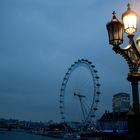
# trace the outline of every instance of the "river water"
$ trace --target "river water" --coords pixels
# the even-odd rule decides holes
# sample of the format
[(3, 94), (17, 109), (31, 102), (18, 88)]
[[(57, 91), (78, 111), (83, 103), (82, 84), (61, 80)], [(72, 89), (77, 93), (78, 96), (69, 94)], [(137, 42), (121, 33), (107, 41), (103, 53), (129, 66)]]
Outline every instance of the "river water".
[[(8, 131), (0, 131), (0, 140), (65, 140), (61, 138), (55, 138), (44, 136), (37, 135), (29, 133), (23, 132)], [(95, 138), (90, 138), (90, 139), (85, 138), (85, 140), (100, 140)]]

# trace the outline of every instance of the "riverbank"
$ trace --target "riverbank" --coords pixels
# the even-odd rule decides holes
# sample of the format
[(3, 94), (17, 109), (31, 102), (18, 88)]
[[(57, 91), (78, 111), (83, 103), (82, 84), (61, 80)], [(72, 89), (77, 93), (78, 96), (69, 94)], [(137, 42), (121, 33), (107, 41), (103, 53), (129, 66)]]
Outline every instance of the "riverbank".
[[(127, 140), (127, 133), (111, 133), (103, 132), (100, 132), (96, 133), (84, 133), (78, 134), (77, 132), (77, 136), (81, 136), (79, 137), (83, 140), (84, 139), (97, 139), (97, 138), (101, 140)], [(9, 131), (8, 129), (4, 128), (0, 128), (0, 132), (4, 132), (6, 134), (11, 132), (12, 133), (21, 133), (26, 135), (27, 134), (32, 133), (32, 135), (38, 135), (47, 137), (59, 139), (63, 139), (66, 134), (65, 132), (65, 134), (62, 132), (40, 132), (42, 131), (38, 132), (40, 131), (36, 132), (32, 132), (21, 129), (13, 129)]]

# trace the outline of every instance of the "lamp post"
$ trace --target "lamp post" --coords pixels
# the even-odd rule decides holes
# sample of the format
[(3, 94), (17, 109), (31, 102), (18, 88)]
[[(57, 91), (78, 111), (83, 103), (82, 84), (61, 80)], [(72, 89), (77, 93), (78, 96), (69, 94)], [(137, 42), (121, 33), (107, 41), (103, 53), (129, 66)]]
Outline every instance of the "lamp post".
[[(111, 21), (107, 23), (106, 27), (107, 27), (109, 39), (109, 44), (113, 45), (113, 49), (115, 52), (115, 53), (119, 54), (125, 59), (127, 63), (129, 68), (129, 72), (127, 78), (128, 81), (131, 82), (132, 88), (133, 107), (133, 122), (131, 119), (131, 127), (128, 121), (129, 128), (130, 127), (134, 131), (128, 130), (131, 134), (133, 136), (130, 138), (134, 139), (138, 139), (137, 138), (140, 134), (138, 134), (140, 130), (140, 122), (138, 118), (139, 114), (139, 100), (138, 83), (140, 80), (140, 72), (138, 71), (140, 64), (140, 37), (138, 37), (136, 41), (137, 45), (137, 47), (134, 41), (134, 34), (137, 30), (137, 14), (131, 8), (129, 3), (128, 6), (127, 11), (122, 14), (122, 21), (121, 21), (117, 19), (115, 11), (113, 13), (113, 17)], [(120, 46), (123, 42), (123, 31), (126, 33), (129, 40), (129, 41), (128, 45), (124, 48), (120, 47)], [(133, 131), (133, 135), (132, 133)]]

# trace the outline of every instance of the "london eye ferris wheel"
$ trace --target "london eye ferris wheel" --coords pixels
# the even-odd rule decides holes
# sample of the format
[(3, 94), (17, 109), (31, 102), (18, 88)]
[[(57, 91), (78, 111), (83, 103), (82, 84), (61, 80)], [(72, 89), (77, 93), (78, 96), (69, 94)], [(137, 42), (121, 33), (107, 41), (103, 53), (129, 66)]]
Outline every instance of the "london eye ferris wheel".
[(100, 89), (99, 76), (97, 75), (98, 71), (95, 69), (95, 65), (92, 64), (92, 62), (86, 59), (80, 59), (72, 64), (68, 69), (67, 72), (66, 72), (61, 85), (60, 94), (60, 98), (59, 100), (60, 104), (59, 108), (60, 108), (61, 121), (64, 122), (69, 122), (67, 121), (76, 122), (81, 122), (84, 124), (93, 124), (95, 120), (97, 108), (99, 101)]

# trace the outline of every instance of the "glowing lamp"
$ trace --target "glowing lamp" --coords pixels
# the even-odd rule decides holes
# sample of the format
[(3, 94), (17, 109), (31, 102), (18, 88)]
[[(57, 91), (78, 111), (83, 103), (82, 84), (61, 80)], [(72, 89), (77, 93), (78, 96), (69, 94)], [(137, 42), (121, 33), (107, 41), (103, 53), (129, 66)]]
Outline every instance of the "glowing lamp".
[(127, 36), (132, 35), (136, 32), (137, 28), (137, 16), (136, 11), (135, 13), (132, 9), (131, 11), (130, 4), (128, 4), (128, 6), (127, 11), (122, 14), (122, 19), (124, 26), (124, 32), (125, 32), (129, 35)]

